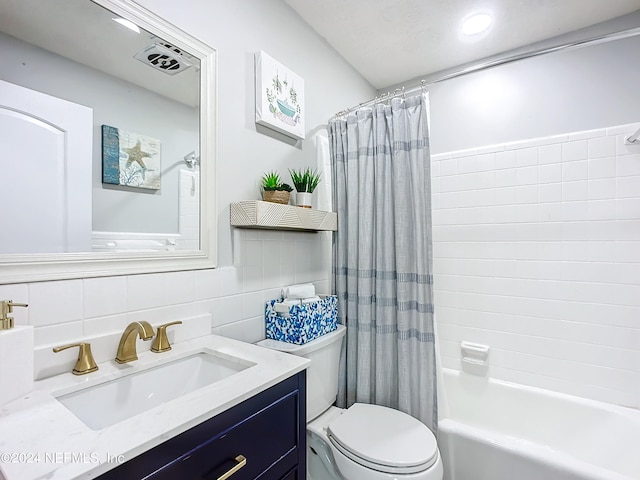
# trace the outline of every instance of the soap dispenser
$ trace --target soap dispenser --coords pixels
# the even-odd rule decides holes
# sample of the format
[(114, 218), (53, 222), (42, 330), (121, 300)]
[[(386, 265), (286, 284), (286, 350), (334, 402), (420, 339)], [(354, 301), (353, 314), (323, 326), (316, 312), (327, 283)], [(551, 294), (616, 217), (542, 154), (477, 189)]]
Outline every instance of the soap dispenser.
[(15, 307), (27, 307), (27, 304), (15, 303), (10, 300), (0, 301), (0, 406), (31, 392), (33, 387), (34, 351), (34, 334), (32, 326), (14, 326), (14, 320), (10, 315)]

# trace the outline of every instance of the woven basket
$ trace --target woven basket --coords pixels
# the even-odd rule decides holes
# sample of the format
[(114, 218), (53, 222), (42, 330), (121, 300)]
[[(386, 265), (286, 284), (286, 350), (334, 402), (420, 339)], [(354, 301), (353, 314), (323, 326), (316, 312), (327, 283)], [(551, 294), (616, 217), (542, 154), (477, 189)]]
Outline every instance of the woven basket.
[(290, 192), (282, 190), (277, 190), (275, 191), (263, 191), (263, 200), (270, 202), (284, 204), (288, 204), (290, 197)]

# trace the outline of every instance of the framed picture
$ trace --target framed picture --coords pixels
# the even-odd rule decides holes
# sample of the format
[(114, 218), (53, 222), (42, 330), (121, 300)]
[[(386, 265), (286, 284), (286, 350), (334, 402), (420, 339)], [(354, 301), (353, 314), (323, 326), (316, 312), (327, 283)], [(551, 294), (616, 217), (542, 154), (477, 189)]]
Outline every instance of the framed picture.
[(294, 138), (301, 139), (305, 138), (304, 80), (293, 72), (262, 51), (255, 54), (256, 107), (256, 123), (264, 126)]
[(106, 125), (102, 125), (102, 141), (103, 183), (108, 184), (156, 190), (160, 190), (161, 172), (161, 142), (154, 138)]

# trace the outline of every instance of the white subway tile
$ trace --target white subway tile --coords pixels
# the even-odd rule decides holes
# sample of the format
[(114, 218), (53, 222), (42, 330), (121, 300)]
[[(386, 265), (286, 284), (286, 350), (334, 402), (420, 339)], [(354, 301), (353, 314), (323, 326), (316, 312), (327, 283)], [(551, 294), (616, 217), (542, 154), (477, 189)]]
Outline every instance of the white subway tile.
[(69, 322), (83, 319), (83, 280), (67, 280), (60, 281), (35, 283), (29, 284), (29, 321), (31, 325), (40, 326)]
[(431, 162), (430, 167), (430, 173), (432, 178), (437, 178), (441, 176), (441, 162)]
[(440, 162), (451, 158), (451, 154), (449, 153), (440, 153), (438, 154), (431, 154), (431, 159), (432, 163), (435, 162)]
[(442, 193), (451, 192), (455, 192), (459, 190), (459, 177), (456, 175), (452, 175), (454, 176), (442, 177), (440, 179), (440, 192)]
[(504, 151), (498, 152), (495, 155), (495, 166), (496, 170), (507, 169), (514, 169), (517, 165), (517, 156), (516, 150), (508, 150)]
[(191, 270), (192, 271), (170, 272), (163, 274), (163, 305), (172, 305), (193, 302), (195, 299), (195, 271)]
[(602, 137), (606, 135), (606, 129), (597, 129), (577, 132), (573, 132), (568, 135), (568, 141), (571, 142), (577, 140), (592, 139)]
[(555, 164), (544, 164), (538, 166), (538, 179), (539, 183), (554, 183), (562, 181), (562, 165), (557, 163)]
[(538, 148), (538, 164), (549, 164), (558, 163), (562, 162), (562, 144), (556, 144), (550, 145), (542, 146)]
[[(562, 223), (562, 240), (569, 241), (586, 241), (591, 239), (590, 232), (591, 234), (590, 228), (591, 224), (587, 221), (571, 221)], [(587, 202), (574, 202), (577, 203), (586, 205)]]
[(588, 220), (588, 202), (584, 201), (576, 201), (572, 202), (568, 201), (564, 201), (562, 205), (562, 213), (563, 221), (571, 222), (578, 221)]
[(239, 321), (243, 319), (244, 312), (243, 309), (244, 295), (232, 295), (234, 296), (221, 297), (215, 301), (216, 305), (215, 313), (213, 319), (213, 327), (218, 327), (218, 326)]
[(520, 149), (516, 151), (516, 166), (519, 167), (536, 166), (538, 163), (538, 148), (534, 147), (529, 148)]
[(468, 156), (457, 159), (458, 164), (457, 168), (459, 174), (478, 172), (477, 163), (477, 156), (473, 155), (472, 156)]
[(588, 157), (588, 140), (579, 140), (577, 141), (573, 141), (562, 144), (562, 162), (570, 162), (578, 160), (586, 160)]
[(215, 298), (219, 295), (220, 283), (219, 269), (205, 269), (201, 270), (195, 271), (194, 276), (194, 281), (195, 285), (194, 296), (195, 300), (206, 300)]
[(243, 259), (241, 266), (245, 267), (254, 267), (261, 266), (262, 262), (263, 254), (263, 244), (262, 240), (248, 240), (242, 244), (242, 248), (244, 249), (242, 257)]
[(72, 322), (36, 327), (34, 330), (34, 340), (36, 346), (42, 346), (46, 345), (54, 347), (57, 346), (62, 346), (77, 341), (83, 337), (83, 324), (81, 320)]
[(212, 331), (214, 334), (233, 339), (243, 341), (245, 335), (243, 322), (236, 322), (214, 327)]
[(627, 199), (616, 199), (616, 217), (618, 220), (631, 219), (636, 219), (640, 218), (640, 198), (631, 198)]
[(606, 130), (608, 136), (624, 135), (626, 134), (627, 136), (635, 132), (640, 127), (640, 123), (632, 123), (630, 124), (620, 125), (609, 127)]
[(129, 311), (146, 309), (156, 307), (164, 304), (163, 294), (164, 278), (162, 273), (152, 274), (132, 275), (127, 277), (127, 307)]
[(618, 198), (631, 198), (640, 197), (640, 176), (629, 176), (627, 177), (621, 177), (616, 179), (615, 192), (615, 196)]
[[(541, 222), (560, 222), (562, 219), (562, 207), (561, 203), (540, 203), (538, 206), (538, 220)], [(543, 194), (540, 194), (541, 199)]]
[(588, 179), (588, 160), (582, 160), (580, 161), (563, 162), (562, 167), (562, 181), (565, 182), (581, 180), (585, 180)]
[(588, 181), (573, 181), (571, 182), (563, 182), (562, 187), (562, 198), (563, 202), (572, 202), (588, 200)]
[[(523, 185), (517, 187), (516, 192), (516, 204), (529, 204), (538, 202), (538, 185)], [(535, 219), (537, 221), (537, 214)]]
[(209, 313), (190, 317), (181, 317), (180, 319), (183, 323), (179, 325), (168, 327), (167, 332), (170, 343), (181, 342), (197, 338), (211, 333), (212, 329), (212, 315)]
[(485, 153), (477, 155), (477, 163), (476, 167), (478, 171), (491, 171), (495, 170), (495, 153)]
[(616, 207), (615, 200), (609, 199), (607, 200), (590, 200), (588, 203), (588, 218), (593, 221), (612, 220), (616, 220)]
[(529, 204), (521, 204), (515, 206), (515, 222), (536, 222), (538, 219), (538, 205), (535, 203), (531, 203)]
[[(258, 291), (263, 289), (263, 285), (264, 273), (262, 264), (258, 266), (244, 267), (242, 268), (243, 282), (242, 292), (245, 293)], [(308, 264), (306, 269), (304, 271), (305, 275), (308, 271)]]
[(611, 178), (616, 176), (616, 164), (617, 162), (615, 157), (607, 157), (603, 158), (588, 159), (588, 179), (607, 178)]
[(243, 280), (243, 273), (242, 268), (238, 268), (234, 266), (229, 267), (223, 267), (219, 268), (220, 292), (220, 296), (225, 296), (237, 294), (242, 292)]
[(609, 136), (603, 136), (596, 138), (590, 139), (588, 145), (588, 154), (589, 158), (611, 157), (616, 155), (616, 138)]
[(603, 179), (596, 179), (588, 181), (588, 196), (589, 200), (597, 200), (614, 199), (616, 196), (616, 179), (610, 178)]
[(523, 185), (534, 185), (538, 183), (538, 165), (534, 166), (520, 167), (516, 169), (516, 183), (518, 186)]
[(440, 176), (448, 176), (458, 174), (458, 159), (447, 159), (449, 160), (444, 160), (440, 162)]
[(626, 155), (620, 155), (616, 157), (616, 175), (619, 177), (623, 176), (627, 176), (640, 175), (640, 154), (628, 154)]
[(85, 320), (84, 319), (82, 335), (92, 337), (118, 332), (122, 333), (126, 327), (130, 322), (128, 314), (124, 313), (123, 314), (92, 318)]
[(562, 199), (562, 183), (551, 183), (549, 184), (540, 184), (538, 187), (539, 201), (547, 203), (552, 202), (560, 202)]
[(127, 311), (127, 277), (123, 276), (107, 277), (85, 279), (83, 287), (84, 289), (83, 297), (84, 305), (84, 318), (88, 318), (123, 313)]
[(508, 169), (496, 170), (494, 178), (495, 186), (498, 187), (507, 187), (516, 185), (516, 168), (510, 168)]

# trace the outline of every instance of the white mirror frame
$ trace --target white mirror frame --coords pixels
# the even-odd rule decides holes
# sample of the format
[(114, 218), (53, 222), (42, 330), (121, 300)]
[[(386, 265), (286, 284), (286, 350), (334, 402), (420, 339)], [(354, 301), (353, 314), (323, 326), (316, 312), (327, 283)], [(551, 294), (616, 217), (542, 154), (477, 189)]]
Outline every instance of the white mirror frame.
[[(129, 0), (85, 0), (91, 1), (131, 21), (200, 59), (201, 63), (200, 82), (200, 247), (198, 251), (147, 253), (69, 253), (0, 255), (0, 284), (5, 284), (68, 279), (212, 268), (216, 266), (217, 256), (216, 213), (216, 176), (217, 64), (216, 51), (145, 9)], [(11, 235), (11, 225), (4, 225), (2, 235)]]

